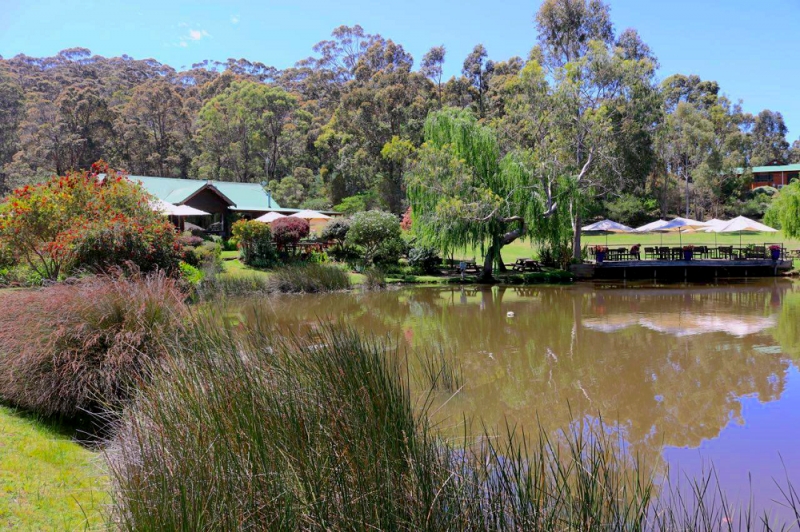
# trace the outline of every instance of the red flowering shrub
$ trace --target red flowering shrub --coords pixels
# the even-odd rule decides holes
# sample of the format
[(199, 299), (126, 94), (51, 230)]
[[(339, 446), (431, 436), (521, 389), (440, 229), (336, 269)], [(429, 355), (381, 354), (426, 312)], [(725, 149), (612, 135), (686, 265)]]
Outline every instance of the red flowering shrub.
[(289, 248), (294, 248), (301, 239), (307, 237), (310, 231), (310, 223), (305, 219), (288, 216), (287, 217), (276, 219), (271, 225), (272, 234), (279, 250), (285, 250)]
[(413, 223), (412, 216), (412, 210), (409, 206), (404, 213), (400, 224), (402, 231), (410, 231), (412, 227)]
[[(158, 267), (171, 268), (177, 266), (179, 251), (174, 228), (166, 218), (153, 211), (150, 205), (151, 198), (142, 188), (100, 162), (93, 165), (91, 172), (73, 172), (36, 185), (22, 187), (12, 192), (0, 207), (0, 246), (5, 246), (13, 252), (15, 260), (26, 263), (43, 278), (55, 279), (77, 267), (105, 267), (132, 262), (145, 271)], [(99, 174), (105, 172), (105, 179), (99, 179)]]

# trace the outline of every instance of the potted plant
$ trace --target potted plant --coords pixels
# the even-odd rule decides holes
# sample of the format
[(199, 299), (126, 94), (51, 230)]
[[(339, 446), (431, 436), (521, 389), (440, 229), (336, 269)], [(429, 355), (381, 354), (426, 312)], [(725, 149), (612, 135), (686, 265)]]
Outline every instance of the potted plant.
[(776, 261), (780, 259), (782, 248), (782, 246), (774, 244), (769, 246), (770, 253), (772, 261)]
[(608, 249), (607, 247), (603, 246), (598, 246), (595, 248), (596, 262), (599, 263), (603, 263), (605, 259)]
[(693, 256), (693, 250), (694, 246), (690, 245), (685, 245), (687, 246), (683, 246), (683, 254), (684, 260), (689, 261), (691, 261)]

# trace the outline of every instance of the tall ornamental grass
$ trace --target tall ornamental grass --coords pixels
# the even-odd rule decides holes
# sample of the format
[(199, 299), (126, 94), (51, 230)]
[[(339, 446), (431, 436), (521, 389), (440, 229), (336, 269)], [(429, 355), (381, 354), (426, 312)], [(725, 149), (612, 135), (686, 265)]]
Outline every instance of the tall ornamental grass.
[(336, 266), (312, 263), (291, 265), (277, 268), (273, 271), (267, 281), (268, 291), (280, 293), (314, 293), (344, 290), (351, 288), (351, 283), (347, 272)]
[(186, 311), (179, 282), (161, 273), (122, 275), (119, 271), (114, 274), (88, 277), (73, 285), (60, 284), (37, 290), (6, 292), (0, 298), (3, 310), (0, 314), (0, 398), (15, 405), (40, 414), (72, 418), (118, 412), (134, 387), (141, 386), (151, 362), (164, 356), (163, 340), (179, 333)]
[(283, 337), (268, 323), (266, 311), (251, 322), (220, 328), (215, 320), (199, 317), (186, 343), (173, 345), (173, 356), (120, 422), (116, 440), (107, 452), (114, 482), (112, 525), (123, 530), (577, 530), (735, 530), (761, 526), (749, 513), (736, 513), (721, 495), (706, 502), (702, 482), (686, 497), (655, 498), (656, 488), (643, 463), (626, 453), (617, 436), (600, 422), (585, 430), (581, 423), (555, 436), (541, 430), (531, 438), (509, 427), (498, 437), (444, 441), (427, 420), (433, 392), (415, 400), (410, 391), (407, 360), (382, 343), (345, 328), (324, 326), (309, 338)]

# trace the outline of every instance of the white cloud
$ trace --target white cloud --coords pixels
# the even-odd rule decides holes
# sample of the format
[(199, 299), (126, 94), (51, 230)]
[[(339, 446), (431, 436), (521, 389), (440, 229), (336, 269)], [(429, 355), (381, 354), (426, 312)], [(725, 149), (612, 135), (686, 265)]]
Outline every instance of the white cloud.
[(205, 30), (197, 30), (191, 29), (193, 30), (189, 30), (188, 38), (191, 40), (196, 41), (200, 41), (203, 37), (207, 37), (211, 35)]
[(240, 19), (239, 15), (231, 15), (230, 20), (232, 24), (239, 24), (237, 23), (241, 20)]
[(187, 34), (181, 36), (177, 45), (184, 48), (188, 46), (190, 42), (195, 42), (211, 36), (205, 29), (190, 29)]

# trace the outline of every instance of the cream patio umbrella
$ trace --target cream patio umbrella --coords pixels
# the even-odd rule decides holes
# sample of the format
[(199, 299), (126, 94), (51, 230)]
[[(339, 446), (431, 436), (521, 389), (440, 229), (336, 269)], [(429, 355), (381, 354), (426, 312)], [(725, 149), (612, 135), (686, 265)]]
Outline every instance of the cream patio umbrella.
[(313, 210), (303, 210), (289, 216), (308, 220), (311, 230), (316, 233), (331, 217)]
[(210, 213), (185, 205), (177, 205), (161, 200), (155, 200), (150, 203), (153, 210), (167, 216), (174, 216), (178, 217), (191, 216), (209, 216)]
[(682, 246), (682, 234), (683, 230), (689, 230), (703, 228), (707, 227), (707, 223), (687, 218), (677, 217), (656, 230), (660, 232), (678, 232), (680, 245)]
[(712, 226), (709, 230), (709, 232), (721, 233), (734, 233), (738, 232), (740, 237), (740, 249), (742, 246), (742, 241), (741, 237), (743, 232), (778, 232), (778, 230), (743, 216), (739, 216), (722, 225)]
[(272, 211), (265, 214), (255, 219), (255, 221), (263, 222), (268, 224), (273, 222), (278, 219), (286, 217), (286, 216), (277, 212)]
[(629, 233), (634, 231), (632, 228), (611, 220), (602, 220), (581, 228), (581, 232), (590, 232), (605, 233), (606, 239), (606, 247), (608, 244), (608, 233)]

